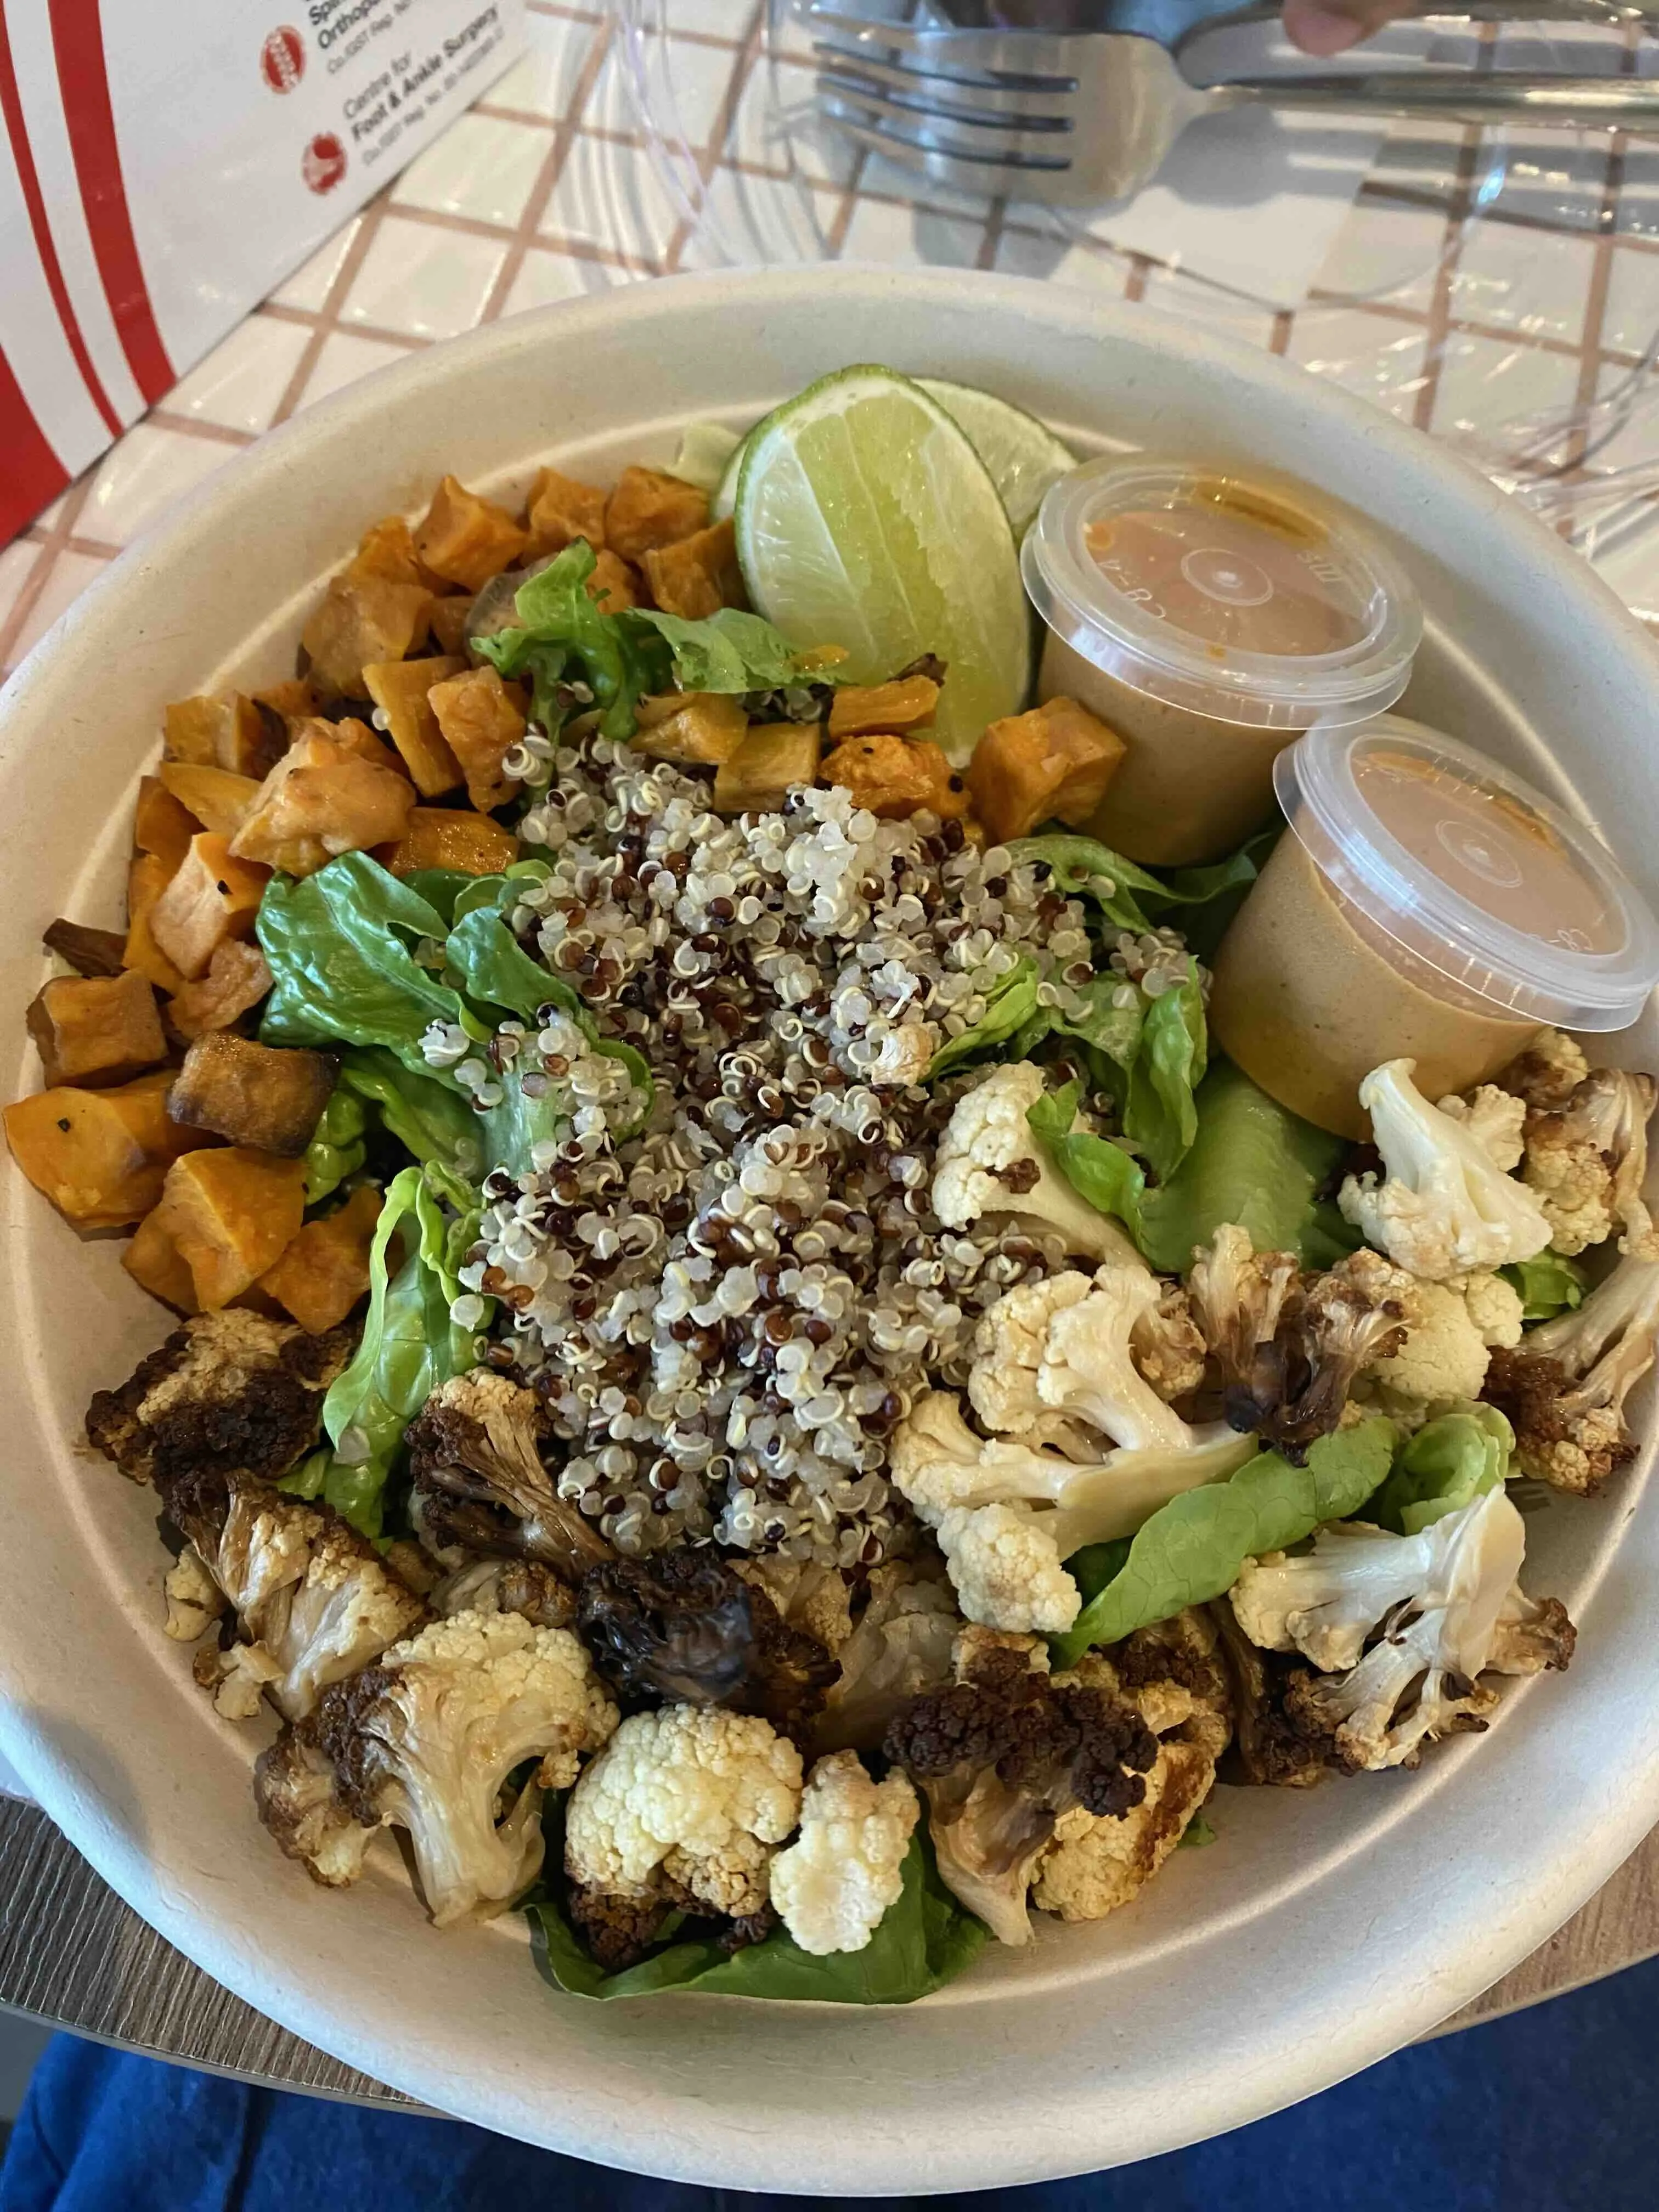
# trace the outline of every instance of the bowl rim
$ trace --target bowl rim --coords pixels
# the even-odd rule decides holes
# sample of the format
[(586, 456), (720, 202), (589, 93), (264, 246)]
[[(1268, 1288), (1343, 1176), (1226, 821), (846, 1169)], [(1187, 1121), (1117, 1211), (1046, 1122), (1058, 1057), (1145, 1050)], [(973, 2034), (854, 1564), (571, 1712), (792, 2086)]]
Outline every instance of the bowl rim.
[[(715, 2096), (664, 2100), (641, 2157), (638, 2100), (587, 2093), (574, 2109), (536, 2077), (457, 2081), (444, 2025), (392, 2019), (384, 1990), (371, 2017), (353, 2008), (351, 1978), (323, 1963), (303, 1982), (205, 1886), (189, 1893), (166, 1878), (92, 1764), (29, 1707), (54, 1710), (43, 1663), (0, 1607), (0, 1747), (49, 1814), (131, 1907), (207, 1972), (294, 2033), (442, 2111), (606, 2164), (694, 2181), (846, 2196), (970, 2188), (1092, 2172), (1222, 2131), (1328, 2086), (1433, 2027), (1515, 1965), (1571, 1917), (1659, 1820), (1659, 1688), (1619, 1665), (1613, 1636), (1574, 1668), (1607, 1692), (1623, 1733), (1618, 1762), (1556, 1743), (1561, 1767), (1525, 1820), (1492, 1829), (1493, 1784), (1516, 1763), (1520, 1735), (1509, 1711), (1481, 1747), (1493, 1771), (1471, 1763), (1468, 1745), (1448, 1746), (1434, 1781), (1384, 1825), (1379, 1850), (1435, 1801), (1437, 1886), (1429, 1901), (1380, 1899), (1359, 1929), (1319, 1897), (1222, 1922), (1212, 1939), (1271, 1975), (1275, 1932), (1305, 1931), (1314, 1951), (1302, 1978), (1269, 1999), (1280, 2045), (1264, 2052), (1260, 2017), (1215, 2023), (1208, 2080), (1188, 2076), (1189, 2116), (1171, 2116), (1170, 2084), (1148, 2073), (1118, 2028), (1103, 2094), (1085, 2107), (1034, 2094), (987, 2139), (917, 2143), (825, 2111), (806, 2140), (797, 2122), (731, 2130)], [(147, 599), (173, 550), (230, 523), (264, 484), (374, 421), (390, 402), (499, 355), (574, 343), (596, 328), (647, 333), (708, 306), (831, 315), (836, 297), (923, 314), (973, 289), (976, 314), (1012, 314), (1052, 330), (1129, 337), (1354, 430), (1419, 479), (1431, 451), (1446, 498), (1476, 523), (1528, 543), (1587, 642), (1630, 668), (1653, 644), (1590, 568), (1465, 462), (1370, 405), (1267, 354), (1152, 311), (1020, 276), (843, 265), (680, 276), (557, 304), (447, 341), (347, 388), (255, 443), (128, 549), (52, 629), (0, 694), (0, 771), (21, 753), (22, 724), (82, 641)], [(842, 2008), (771, 2006), (764, 2013), (772, 2038), (823, 2049), (843, 2044)], [(1597, 1569), (1584, 1610), (1627, 1580), (1646, 1534), (1626, 1514), (1620, 1544)], [(995, 1991), (972, 2012), (986, 2043), (1009, 2047), (1022, 2010), (1052, 2000), (1009, 1993), (1003, 2027)], [(6, 1279), (0, 1309), (26, 1330), (31, 1308), (26, 1284)], [(1618, 1504), (1632, 1514), (1653, 1454), (1649, 1447)], [(935, 1998), (908, 2011), (919, 2024), (943, 2022), (952, 2008)], [(682, 1998), (706, 2024), (708, 2007), (735, 2001)], [(1506, 1702), (1530, 1708), (1529, 1685)], [(870, 2040), (899, 2046), (884, 2026)]]

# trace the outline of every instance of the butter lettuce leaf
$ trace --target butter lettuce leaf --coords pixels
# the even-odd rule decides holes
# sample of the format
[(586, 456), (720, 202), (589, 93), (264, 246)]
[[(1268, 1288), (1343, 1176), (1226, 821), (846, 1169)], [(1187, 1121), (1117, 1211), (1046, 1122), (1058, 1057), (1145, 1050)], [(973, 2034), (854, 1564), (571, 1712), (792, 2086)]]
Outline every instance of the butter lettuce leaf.
[(1550, 1319), (1565, 1311), (1577, 1309), (1586, 1295), (1588, 1278), (1580, 1262), (1548, 1249), (1533, 1259), (1505, 1265), (1498, 1271), (1522, 1299), (1523, 1320), (1529, 1322)]
[(1472, 1402), (1440, 1413), (1399, 1446), (1389, 1476), (1369, 1502), (1364, 1517), (1397, 1534), (1413, 1535), (1506, 1481), (1511, 1468), (1516, 1440), (1510, 1423), (1497, 1407)]

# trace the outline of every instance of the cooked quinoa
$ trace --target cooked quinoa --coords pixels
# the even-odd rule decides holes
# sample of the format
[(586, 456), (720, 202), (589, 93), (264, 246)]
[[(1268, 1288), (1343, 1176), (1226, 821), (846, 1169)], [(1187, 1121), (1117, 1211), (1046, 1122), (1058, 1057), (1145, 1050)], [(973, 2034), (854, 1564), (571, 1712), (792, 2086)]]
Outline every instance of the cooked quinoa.
[[(455, 1319), (475, 1326), (492, 1293), (503, 1317), (491, 1357), (533, 1382), (567, 1449), (559, 1486), (623, 1553), (646, 1553), (684, 1536), (854, 1565), (904, 1547), (911, 1516), (884, 1479), (886, 1438), (925, 1380), (963, 1383), (980, 1314), (1013, 1284), (1063, 1265), (1060, 1243), (1006, 1223), (944, 1230), (929, 1207), (935, 1143), (969, 1076), (922, 1085), (937, 1048), (982, 1018), (990, 992), (1024, 955), (1036, 960), (1049, 1006), (1092, 974), (1084, 908), (1001, 847), (979, 852), (954, 822), (878, 820), (838, 787), (799, 789), (781, 813), (724, 818), (708, 811), (708, 785), (594, 736), (556, 752), (557, 784), (522, 821), (521, 836), (554, 863), (509, 918), (521, 944), (580, 988), (605, 1034), (635, 1045), (651, 1066), (657, 1092), (647, 1124), (624, 1066), (592, 1052), (574, 1024), (550, 1006), (537, 1033), (510, 1024), (495, 1048), (568, 1092), (569, 1136), (537, 1146), (532, 1172), (517, 1182), (496, 1170)], [(1118, 940), (1113, 966), (1152, 989), (1185, 972), (1179, 939), (1162, 933)], [(458, 1030), (433, 1029), (426, 1046), (487, 1108), (500, 1099), (497, 1071)]]

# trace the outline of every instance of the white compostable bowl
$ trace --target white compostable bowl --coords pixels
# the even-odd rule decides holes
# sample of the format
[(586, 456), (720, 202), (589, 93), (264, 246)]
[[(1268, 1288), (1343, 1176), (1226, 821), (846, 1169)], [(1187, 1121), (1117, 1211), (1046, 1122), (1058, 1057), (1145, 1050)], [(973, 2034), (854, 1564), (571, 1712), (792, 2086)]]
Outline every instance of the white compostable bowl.
[[(389, 1844), (354, 1893), (325, 1892), (279, 1856), (253, 1818), (248, 1770), (266, 1729), (219, 1722), (164, 1634), (155, 1504), (80, 1443), (85, 1404), (167, 1334), (167, 1317), (122, 1274), (114, 1243), (77, 1240), (7, 1161), (0, 1258), (4, 1544), (0, 1546), (0, 1750), (105, 1878), (169, 1940), (252, 2005), (350, 2063), (459, 2117), (605, 2163), (697, 2182), (844, 2197), (1010, 2185), (1127, 2162), (1243, 2123), (1337, 2081), (1431, 2027), (1516, 1964), (1586, 1900), (1659, 1817), (1659, 1677), (1650, 1651), (1659, 1515), (1641, 1496), (1652, 1450), (1598, 1503), (1559, 1499), (1529, 1519), (1528, 1583), (1566, 1599), (1582, 1630), (1571, 1674), (1510, 1686), (1492, 1731), (1439, 1747), (1419, 1772), (1218, 1796), (1213, 1848), (1178, 1854), (1134, 1906), (1091, 1928), (1045, 1923), (1029, 1951), (995, 1950), (938, 1997), (893, 2012), (678, 1996), (600, 2006), (544, 1987), (519, 1919), (440, 1935), (428, 1928)], [(1300, 475), (1364, 513), (1409, 567), (1429, 617), (1407, 712), (1489, 749), (1600, 825), (1651, 897), (1659, 810), (1659, 653), (1588, 568), (1470, 469), (1358, 400), (1267, 357), (1151, 313), (1018, 279), (835, 267), (653, 283), (514, 319), (422, 355), (307, 413), (204, 487), (84, 596), (0, 696), (3, 1092), (39, 1086), (21, 1012), (47, 972), (39, 933), (56, 914), (106, 926), (118, 921), (134, 786), (170, 698), (283, 674), (315, 584), (383, 513), (419, 513), (438, 474), (516, 493), (541, 461), (602, 480), (628, 459), (667, 462), (683, 423), (714, 416), (739, 426), (825, 370), (866, 360), (987, 386), (1041, 415), (1085, 453), (1121, 443)], [(1659, 1038), (1650, 1009), (1620, 1055), (1652, 1066)]]

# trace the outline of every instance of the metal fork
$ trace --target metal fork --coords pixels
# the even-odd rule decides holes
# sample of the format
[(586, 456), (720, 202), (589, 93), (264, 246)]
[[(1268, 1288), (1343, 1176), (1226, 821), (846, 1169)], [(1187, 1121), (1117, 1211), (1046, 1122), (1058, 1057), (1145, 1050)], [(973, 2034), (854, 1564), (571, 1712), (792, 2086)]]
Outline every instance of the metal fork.
[(1413, 117), (1480, 125), (1505, 121), (1568, 128), (1651, 128), (1659, 124), (1659, 82), (1524, 72), (1381, 69), (1334, 75), (1282, 75), (1200, 88), (1182, 73), (1179, 58), (1190, 32), (1167, 46), (1154, 35), (1114, 30), (1058, 35), (1036, 30), (934, 29), (859, 16), (818, 2), (803, 11), (814, 38), (820, 107), (854, 140), (960, 191), (1008, 195), (1066, 206), (1121, 200), (1155, 174), (1178, 134), (1197, 118), (1246, 104)]

